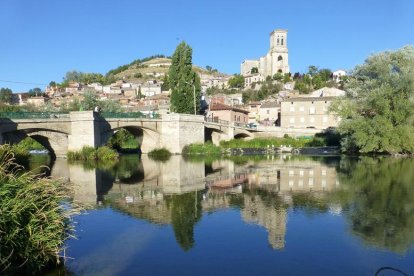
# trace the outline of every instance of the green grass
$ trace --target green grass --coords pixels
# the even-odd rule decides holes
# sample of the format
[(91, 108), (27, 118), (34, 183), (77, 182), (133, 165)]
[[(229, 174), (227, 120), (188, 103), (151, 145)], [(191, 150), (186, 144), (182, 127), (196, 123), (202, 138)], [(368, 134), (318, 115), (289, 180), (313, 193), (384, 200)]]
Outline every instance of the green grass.
[(294, 138), (286, 136), (282, 138), (256, 138), (249, 140), (235, 139), (227, 141), (221, 141), (220, 146), (224, 148), (265, 148), (274, 146), (275, 147), (286, 146), (290, 146), (295, 148), (317, 146), (324, 146), (325, 144), (324, 140), (319, 137), (313, 138), (315, 137), (308, 137)]
[(119, 156), (117, 152), (113, 149), (107, 146), (104, 146), (96, 148), (87, 146), (85, 146), (79, 151), (68, 151), (67, 156), (67, 157), (69, 161), (106, 161), (117, 160)]
[[(0, 146), (0, 269), (0, 273), (13, 274), (22, 274), (39, 272), (46, 265), (59, 263), (61, 258), (59, 254), (64, 246), (64, 241), (72, 235), (73, 229), (70, 223), (70, 216), (78, 209), (73, 205), (69, 204), (69, 193), (68, 186), (50, 179), (43, 178), (30, 172), (24, 172), (22, 167), (16, 164), (10, 146)], [(61, 204), (66, 201), (66, 205)]]
[(216, 146), (210, 142), (203, 143), (205, 144), (200, 143), (192, 144), (185, 146), (182, 152), (183, 155), (191, 155), (210, 156), (220, 156), (222, 155), (222, 151), (220, 147)]
[(168, 161), (172, 155), (170, 151), (164, 148), (159, 148), (161, 149), (155, 149), (149, 152), (148, 155), (151, 159), (158, 161)]

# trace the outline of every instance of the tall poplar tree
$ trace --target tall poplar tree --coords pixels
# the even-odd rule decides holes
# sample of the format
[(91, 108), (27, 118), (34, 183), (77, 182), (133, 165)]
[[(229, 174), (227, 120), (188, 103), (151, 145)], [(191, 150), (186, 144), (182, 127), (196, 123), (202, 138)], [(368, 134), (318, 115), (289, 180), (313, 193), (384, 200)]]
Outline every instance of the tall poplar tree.
[[(200, 106), (200, 94), (201, 88), (199, 76), (192, 69), (192, 50), (190, 46), (184, 42), (181, 42), (177, 47), (172, 57), (172, 63), (169, 69), (169, 83), (171, 91), (171, 112), (181, 113), (194, 114), (194, 98), (196, 103), (196, 111), (199, 112)], [(193, 84), (195, 87), (195, 97), (194, 97)]]

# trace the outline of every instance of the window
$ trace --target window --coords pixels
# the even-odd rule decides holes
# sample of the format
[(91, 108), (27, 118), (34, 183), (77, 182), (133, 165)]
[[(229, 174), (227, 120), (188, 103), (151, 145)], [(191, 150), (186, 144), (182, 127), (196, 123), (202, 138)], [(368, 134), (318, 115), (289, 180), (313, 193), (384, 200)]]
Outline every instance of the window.
[(269, 108), (267, 111), (267, 114), (271, 113), (270, 112)]
[(309, 121), (311, 122), (309, 123), (314, 123), (315, 122), (315, 118), (314, 117), (310, 117)]
[(323, 176), (326, 176), (326, 170), (322, 170), (321, 173)]
[(277, 38), (277, 45), (279, 45), (279, 38)]
[(295, 118), (291, 117), (293, 118), (290, 118), (289, 122), (290, 120), (290, 123), (295, 123)]
[(299, 180), (298, 182), (298, 186), (301, 187), (303, 187), (303, 180)]
[(323, 122), (326, 123), (328, 122), (328, 117), (326, 116), (323, 117)]
[(303, 170), (300, 170), (299, 173), (300, 176), (303, 176), (304, 174)]
[(284, 43), (284, 39), (282, 37), (281, 42), (282, 47)]
[(289, 170), (289, 176), (293, 176), (294, 175), (294, 171), (293, 170)]
[(300, 106), (299, 109), (299, 111), (304, 111), (304, 106)]
[(308, 183), (309, 187), (313, 187), (313, 182), (314, 184), (313, 179), (314, 178), (309, 178), (309, 182)]
[(310, 106), (309, 113), (310, 114), (315, 114), (315, 108), (313, 105), (311, 108)]
[(303, 117), (301, 117), (300, 120), (301, 123), (304, 123), (305, 122), (305, 118)]
[(290, 106), (290, 112), (294, 112), (295, 111), (295, 107), (294, 106)]

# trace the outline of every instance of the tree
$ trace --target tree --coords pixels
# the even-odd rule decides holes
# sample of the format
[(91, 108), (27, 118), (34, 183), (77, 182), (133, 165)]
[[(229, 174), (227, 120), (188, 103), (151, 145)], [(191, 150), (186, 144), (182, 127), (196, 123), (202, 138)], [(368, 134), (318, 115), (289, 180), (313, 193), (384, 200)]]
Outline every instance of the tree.
[(341, 143), (344, 150), (365, 153), (414, 153), (414, 128), (413, 124), (414, 114), (414, 47), (408, 46), (394, 52), (385, 52), (374, 55), (368, 58), (365, 63), (355, 68), (347, 83), (346, 88), (348, 97), (344, 100), (335, 104), (333, 108), (342, 118), (339, 130), (344, 137)]
[(213, 68), (211, 66), (207, 65), (206, 68), (207, 71), (211, 72)]
[(43, 95), (43, 91), (40, 88), (36, 87), (37, 88), (30, 89), (29, 92), (28, 91), (30, 97), (38, 96), (42, 96)]
[(230, 88), (244, 88), (245, 81), (243, 76), (239, 74), (235, 74), (232, 78), (229, 79), (228, 84)]
[(281, 72), (277, 72), (277, 73), (273, 75), (273, 80), (278, 81), (282, 81), (284, 77), (283, 76)]
[(256, 67), (254, 67), (252, 68), (250, 73), (253, 74), (257, 74), (258, 72), (258, 68)]
[(168, 78), (171, 91), (171, 111), (181, 113), (194, 114), (194, 99), (196, 103), (196, 113), (200, 108), (200, 94), (201, 88), (199, 76), (192, 70), (192, 50), (190, 46), (184, 42), (181, 42), (177, 47), (172, 57), (171, 65), (169, 69), (169, 74)]
[(10, 103), (12, 99), (12, 90), (8, 88), (1, 88), (0, 91), (0, 103)]
[(164, 91), (168, 91), (170, 88), (169, 82), (168, 75), (166, 74), (163, 79), (163, 82), (161, 86), (161, 90)]
[(308, 74), (312, 76), (316, 75), (318, 72), (318, 67), (313, 65), (310, 65), (308, 68)]
[(92, 110), (97, 106), (98, 100), (98, 96), (95, 91), (90, 90), (86, 90), (83, 95), (84, 97), (83, 101), (81, 102), (81, 106), (84, 111), (88, 110)]
[(285, 73), (283, 76), (283, 82), (286, 83), (291, 81), (291, 74), (289, 73)]

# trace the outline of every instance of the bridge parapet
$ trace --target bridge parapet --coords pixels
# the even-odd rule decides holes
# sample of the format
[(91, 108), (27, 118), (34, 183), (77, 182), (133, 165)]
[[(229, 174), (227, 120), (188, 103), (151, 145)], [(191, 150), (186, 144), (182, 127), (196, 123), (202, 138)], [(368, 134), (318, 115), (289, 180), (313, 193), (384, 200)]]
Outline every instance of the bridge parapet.
[(0, 112), (0, 118), (9, 119), (56, 119), (65, 118), (65, 119), (70, 117), (69, 113), (59, 112)]

